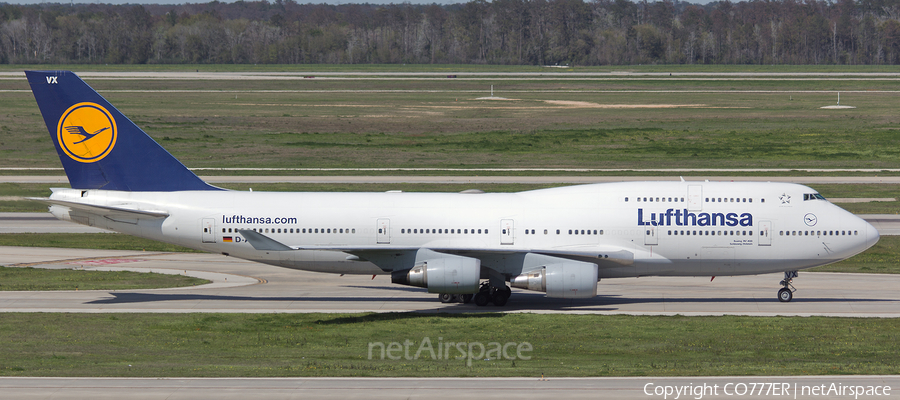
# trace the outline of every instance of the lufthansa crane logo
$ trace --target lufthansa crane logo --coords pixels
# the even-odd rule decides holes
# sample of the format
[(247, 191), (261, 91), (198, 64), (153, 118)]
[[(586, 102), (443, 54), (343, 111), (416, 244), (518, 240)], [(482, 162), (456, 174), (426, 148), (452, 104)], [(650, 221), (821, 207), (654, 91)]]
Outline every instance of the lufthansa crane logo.
[(91, 163), (99, 161), (108, 155), (114, 147), (117, 139), (117, 129), (115, 121), (107, 109), (95, 103), (83, 102), (72, 106), (64, 112), (58, 124), (57, 135), (59, 145), (68, 156), (76, 161), (84, 163)]
[(807, 225), (811, 227), (816, 225), (817, 221), (817, 217), (813, 214), (809, 213), (804, 216), (804, 221)]

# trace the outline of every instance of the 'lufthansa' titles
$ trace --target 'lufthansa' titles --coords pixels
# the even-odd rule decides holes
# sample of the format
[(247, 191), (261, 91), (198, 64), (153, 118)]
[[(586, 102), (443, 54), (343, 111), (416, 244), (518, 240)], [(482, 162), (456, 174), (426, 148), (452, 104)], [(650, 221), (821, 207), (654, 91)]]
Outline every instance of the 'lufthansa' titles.
[(639, 208), (637, 212), (638, 226), (737, 226), (748, 227), (753, 226), (753, 216), (749, 213), (707, 213), (703, 212), (699, 213), (694, 213), (690, 212), (686, 209), (669, 209), (664, 212), (656, 213), (649, 213), (649, 218), (646, 217), (643, 209)]

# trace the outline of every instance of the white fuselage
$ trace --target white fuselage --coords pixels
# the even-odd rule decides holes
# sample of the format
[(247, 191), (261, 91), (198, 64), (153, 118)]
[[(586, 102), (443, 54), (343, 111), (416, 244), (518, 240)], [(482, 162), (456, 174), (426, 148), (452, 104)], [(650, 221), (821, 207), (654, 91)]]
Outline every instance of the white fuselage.
[[(578, 254), (595, 254), (587, 258), (599, 266), (599, 278), (660, 275), (679, 276), (743, 275), (796, 270), (827, 264), (850, 257), (872, 246), (879, 238), (878, 232), (865, 221), (819, 197), (813, 189), (797, 184), (741, 182), (633, 182), (584, 185), (513, 193), (294, 193), (215, 191), (147, 192), (55, 189), (51, 199), (143, 210), (164, 210), (169, 217), (152, 219), (102, 216), (54, 205), (50, 210), (60, 218), (138, 236), (290, 268), (333, 273), (382, 274), (411, 267), (400, 261), (371, 261), (353, 254), (381, 249), (428, 249), (480, 258), (482, 266), (510, 278), (530, 268), (523, 255), (540, 254), (578, 259)], [(250, 228), (296, 251), (257, 251), (237, 231)]]

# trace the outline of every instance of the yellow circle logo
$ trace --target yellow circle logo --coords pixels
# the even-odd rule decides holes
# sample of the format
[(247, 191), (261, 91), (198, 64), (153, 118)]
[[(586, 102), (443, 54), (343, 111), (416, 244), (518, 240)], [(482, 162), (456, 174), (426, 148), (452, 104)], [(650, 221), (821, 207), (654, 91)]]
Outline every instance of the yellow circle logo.
[(60, 119), (58, 126), (58, 142), (65, 153), (71, 158), (79, 162), (88, 163), (99, 161), (109, 154), (115, 145), (117, 136), (117, 130), (115, 121), (109, 112), (103, 107), (95, 103), (83, 102), (74, 105), (67, 109)]

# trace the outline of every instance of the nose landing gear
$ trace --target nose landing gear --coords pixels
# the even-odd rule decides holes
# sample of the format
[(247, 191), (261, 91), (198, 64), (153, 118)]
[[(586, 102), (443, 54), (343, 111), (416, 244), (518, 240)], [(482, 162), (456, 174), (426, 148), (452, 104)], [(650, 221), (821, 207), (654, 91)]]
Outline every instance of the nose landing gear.
[(778, 292), (778, 298), (780, 302), (791, 302), (793, 294), (797, 289), (792, 285), (792, 279), (798, 277), (798, 271), (785, 271), (784, 274), (784, 278), (779, 284), (783, 286)]

